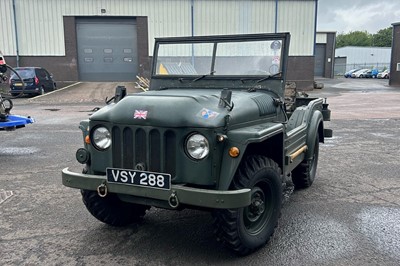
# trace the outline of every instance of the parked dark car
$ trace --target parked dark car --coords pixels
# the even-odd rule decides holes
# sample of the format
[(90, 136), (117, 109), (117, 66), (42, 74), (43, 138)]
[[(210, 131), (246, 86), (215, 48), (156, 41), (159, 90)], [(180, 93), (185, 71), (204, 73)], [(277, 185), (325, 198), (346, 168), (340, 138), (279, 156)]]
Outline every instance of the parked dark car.
[(56, 83), (53, 79), (53, 76), (46, 69), (39, 67), (22, 67), (14, 69), (20, 75), (23, 80), (25, 87), (22, 92), (22, 86), (23, 85), (21, 81), (15, 73), (11, 75), (9, 82), (10, 86), (10, 93), (15, 96), (23, 92), (23, 94), (29, 94), (42, 95), (47, 92), (52, 91), (56, 89)]
[(353, 73), (357, 72), (358, 71), (362, 69), (358, 68), (356, 69), (354, 69), (350, 70), (344, 74), (344, 77), (347, 78), (351, 78)]

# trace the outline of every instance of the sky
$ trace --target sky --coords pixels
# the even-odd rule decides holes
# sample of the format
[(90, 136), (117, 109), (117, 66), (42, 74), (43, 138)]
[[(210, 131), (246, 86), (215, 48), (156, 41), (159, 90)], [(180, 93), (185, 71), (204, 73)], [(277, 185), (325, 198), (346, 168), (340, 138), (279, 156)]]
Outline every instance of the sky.
[(370, 33), (375, 33), (381, 29), (390, 27), (392, 23), (400, 22), (400, 0), (318, 0), (318, 18), (317, 31), (335, 31), (338, 33), (347, 33), (351, 31), (366, 31)]

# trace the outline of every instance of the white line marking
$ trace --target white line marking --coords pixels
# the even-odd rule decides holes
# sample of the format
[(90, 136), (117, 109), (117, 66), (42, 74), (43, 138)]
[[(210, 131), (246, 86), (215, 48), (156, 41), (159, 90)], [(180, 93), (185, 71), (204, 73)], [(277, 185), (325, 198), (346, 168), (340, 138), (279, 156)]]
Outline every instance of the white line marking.
[(40, 98), (44, 96), (49, 95), (53, 93), (55, 93), (59, 91), (61, 91), (68, 88), (72, 87), (81, 83), (82, 82), (78, 82), (74, 83), (65, 87), (58, 89), (55, 90), (44, 94), (43, 95), (39, 95), (29, 99), (28, 101), (34, 100)]

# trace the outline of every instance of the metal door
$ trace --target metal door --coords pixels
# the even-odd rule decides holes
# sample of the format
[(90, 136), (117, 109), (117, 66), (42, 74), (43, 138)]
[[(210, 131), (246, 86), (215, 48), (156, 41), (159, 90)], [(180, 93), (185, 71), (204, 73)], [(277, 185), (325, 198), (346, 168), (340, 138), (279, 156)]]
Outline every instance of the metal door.
[(323, 77), (325, 72), (325, 60), (326, 48), (326, 44), (316, 44), (315, 51), (315, 60), (314, 75), (317, 76)]
[(138, 70), (137, 41), (137, 36), (136, 21), (133, 19), (95, 18), (83, 18), (77, 20), (76, 24), (78, 57), (78, 65), (80, 80), (85, 81), (135, 81)]

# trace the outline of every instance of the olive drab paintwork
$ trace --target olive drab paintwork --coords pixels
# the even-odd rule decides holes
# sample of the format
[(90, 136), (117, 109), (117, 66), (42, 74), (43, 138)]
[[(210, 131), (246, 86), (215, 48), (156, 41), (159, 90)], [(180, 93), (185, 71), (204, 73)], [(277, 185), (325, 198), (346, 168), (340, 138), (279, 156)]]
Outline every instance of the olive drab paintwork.
[[(256, 163), (256, 167), (265, 167), (272, 170), (264, 172), (276, 183), (278, 175), (282, 183), (288, 182), (292, 171), (300, 172), (302, 176), (295, 184), (311, 184), (314, 178), (309, 178), (310, 173), (304, 174), (302, 169), (315, 168), (318, 157), (318, 142), (324, 142), (324, 121), (328, 121), (330, 113), (322, 99), (312, 98), (296, 99), (294, 110), (286, 110), (285, 99), (286, 70), (290, 33), (262, 34), (166, 38), (155, 39), (151, 83), (148, 91), (125, 96), (123, 88), (117, 87), (115, 100), (95, 113), (87, 120), (81, 122), (80, 127), (83, 133), (84, 146), (77, 153), (77, 160), (85, 166), (82, 174), (71, 172), (67, 168), (62, 170), (63, 185), (83, 190), (84, 202), (93, 198), (96, 192), (100, 198), (107, 199), (108, 195), (118, 195), (119, 200), (138, 206), (152, 206), (170, 209), (199, 208), (211, 211), (249, 207), (248, 212), (255, 217), (263, 217), (264, 210), (257, 207), (268, 198), (265, 191), (255, 190), (251, 185), (242, 187), (234, 180), (243, 175), (252, 180), (252, 172), (238, 169)], [(254, 250), (258, 242), (254, 240), (233, 249), (241, 254)], [(102, 213), (113, 212), (106, 210), (93, 210), (87, 205), (90, 212), (101, 221), (112, 224)], [(252, 182), (264, 182), (257, 177)], [(280, 209), (280, 204), (276, 203), (275, 207)], [(221, 218), (224, 223), (227, 218)]]

